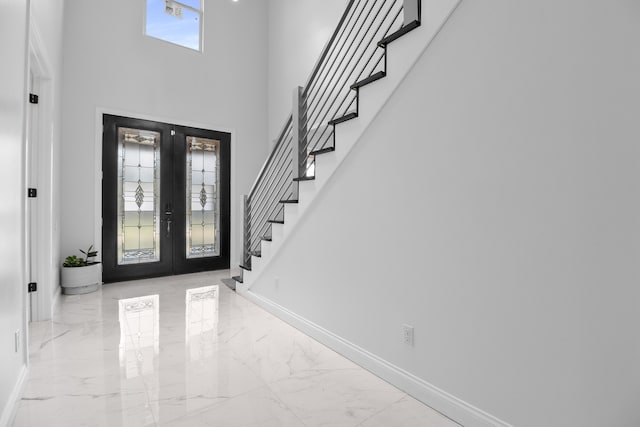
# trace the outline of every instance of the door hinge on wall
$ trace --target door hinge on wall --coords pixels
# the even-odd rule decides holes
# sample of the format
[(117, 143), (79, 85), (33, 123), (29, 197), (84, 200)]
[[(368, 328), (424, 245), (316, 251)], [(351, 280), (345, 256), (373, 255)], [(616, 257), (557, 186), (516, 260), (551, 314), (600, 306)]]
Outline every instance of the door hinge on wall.
[(39, 100), (39, 96), (35, 94), (29, 94), (29, 102), (32, 104), (38, 104)]
[(32, 282), (28, 283), (28, 291), (29, 293), (36, 292), (37, 290), (37, 283), (35, 282)]
[(31, 198), (36, 198), (37, 196), (37, 189), (35, 188), (28, 188), (28, 197)]

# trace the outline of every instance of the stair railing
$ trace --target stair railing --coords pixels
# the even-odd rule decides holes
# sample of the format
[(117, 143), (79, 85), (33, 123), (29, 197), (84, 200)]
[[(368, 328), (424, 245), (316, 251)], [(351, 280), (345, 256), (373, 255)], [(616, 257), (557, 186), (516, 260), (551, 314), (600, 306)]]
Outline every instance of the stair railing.
[(252, 256), (260, 256), (261, 240), (271, 240), (271, 224), (284, 222), (284, 204), (297, 202), (299, 181), (313, 179), (315, 172), (315, 156), (333, 150), (335, 146), (335, 124), (357, 117), (359, 88), (386, 75), (386, 52), (387, 44), (420, 24), (420, 10), (421, 0), (350, 0), (334, 32), (322, 52), (305, 86), (296, 88), (294, 92), (292, 114), (288, 117), (275, 145), (244, 202), (244, 216), (242, 268), (250, 270)]
[(243, 266), (251, 267), (251, 255), (259, 255), (260, 244), (262, 239), (267, 239), (270, 234), (271, 222), (283, 217), (284, 205), (279, 201), (293, 198), (296, 189), (293, 180), (292, 156), (293, 146), (293, 122), (291, 114), (286, 121), (270, 155), (261, 170), (249, 194), (244, 201), (244, 223)]

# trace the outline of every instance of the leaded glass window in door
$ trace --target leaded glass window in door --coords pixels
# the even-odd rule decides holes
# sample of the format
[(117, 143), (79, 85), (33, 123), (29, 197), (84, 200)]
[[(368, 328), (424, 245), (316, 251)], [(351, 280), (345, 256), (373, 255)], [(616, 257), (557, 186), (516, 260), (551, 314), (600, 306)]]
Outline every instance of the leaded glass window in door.
[(187, 144), (186, 167), (186, 258), (198, 258), (216, 256), (220, 254), (219, 218), (220, 206), (218, 191), (220, 175), (220, 141), (211, 139), (199, 138), (189, 136), (185, 139)]
[(125, 128), (118, 128), (118, 176), (117, 259), (118, 265), (124, 265), (160, 261), (160, 203), (159, 196), (160, 174), (160, 134), (156, 132)]

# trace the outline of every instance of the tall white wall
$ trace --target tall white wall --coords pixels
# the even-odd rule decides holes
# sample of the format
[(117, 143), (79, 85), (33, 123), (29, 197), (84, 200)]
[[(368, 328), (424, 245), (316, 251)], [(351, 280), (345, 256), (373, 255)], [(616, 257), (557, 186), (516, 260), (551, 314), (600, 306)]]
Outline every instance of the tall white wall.
[(204, 33), (204, 52), (200, 53), (166, 43), (143, 35), (145, 3), (126, 0), (102, 1), (95, 0), (67, 2), (65, 12), (64, 54), (62, 181), (63, 195), (61, 199), (62, 227), (61, 247), (63, 257), (95, 242), (100, 234), (99, 189), (100, 167), (96, 165), (101, 145), (96, 142), (98, 131), (96, 119), (97, 111), (109, 111), (232, 132), (232, 204), (231, 263), (237, 265), (239, 261), (240, 224), (238, 211), (241, 201), (238, 195), (247, 193), (267, 152), (267, 120), (265, 112), (267, 107), (267, 2), (256, 0), (205, 2)]
[(25, 192), (24, 179), (24, 154), (23, 150), (26, 100), (28, 4), (27, 0), (0, 0), (0, 57), (2, 61), (0, 68), (0, 144), (2, 151), (0, 158), (0, 192), (2, 199), (0, 206), (0, 312), (0, 427), (8, 423), (16, 394), (19, 380), (25, 369), (25, 346), (20, 344), (17, 353), (14, 348), (14, 332), (19, 331), (24, 345), (25, 339), (25, 319), (24, 312), (26, 292), (25, 288), (24, 259), (25, 242), (24, 235)]
[(268, 47), (268, 112), (269, 128), (268, 133), (270, 142), (276, 139), (292, 109), (292, 100), (294, 88), (305, 84), (322, 50), (334, 31), (348, 3), (348, 0), (269, 0), (268, 20), (269, 24)]
[[(252, 291), (477, 408), (515, 426), (604, 426), (629, 427), (640, 425), (640, 285), (640, 79), (640, 3), (631, 1), (540, 0), (535, 2), (464, 1), (330, 181)], [(401, 324), (415, 326), (415, 348), (403, 345)], [(393, 44), (389, 59), (389, 73), (393, 73)]]

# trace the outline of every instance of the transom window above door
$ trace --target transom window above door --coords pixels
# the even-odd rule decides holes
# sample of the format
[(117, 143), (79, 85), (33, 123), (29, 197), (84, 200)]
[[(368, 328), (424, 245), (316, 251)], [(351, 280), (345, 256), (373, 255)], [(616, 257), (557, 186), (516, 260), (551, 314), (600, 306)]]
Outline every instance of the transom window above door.
[(145, 35), (198, 51), (202, 51), (202, 34), (203, 0), (182, 0), (178, 1), (170, 0), (146, 0), (146, 12)]

